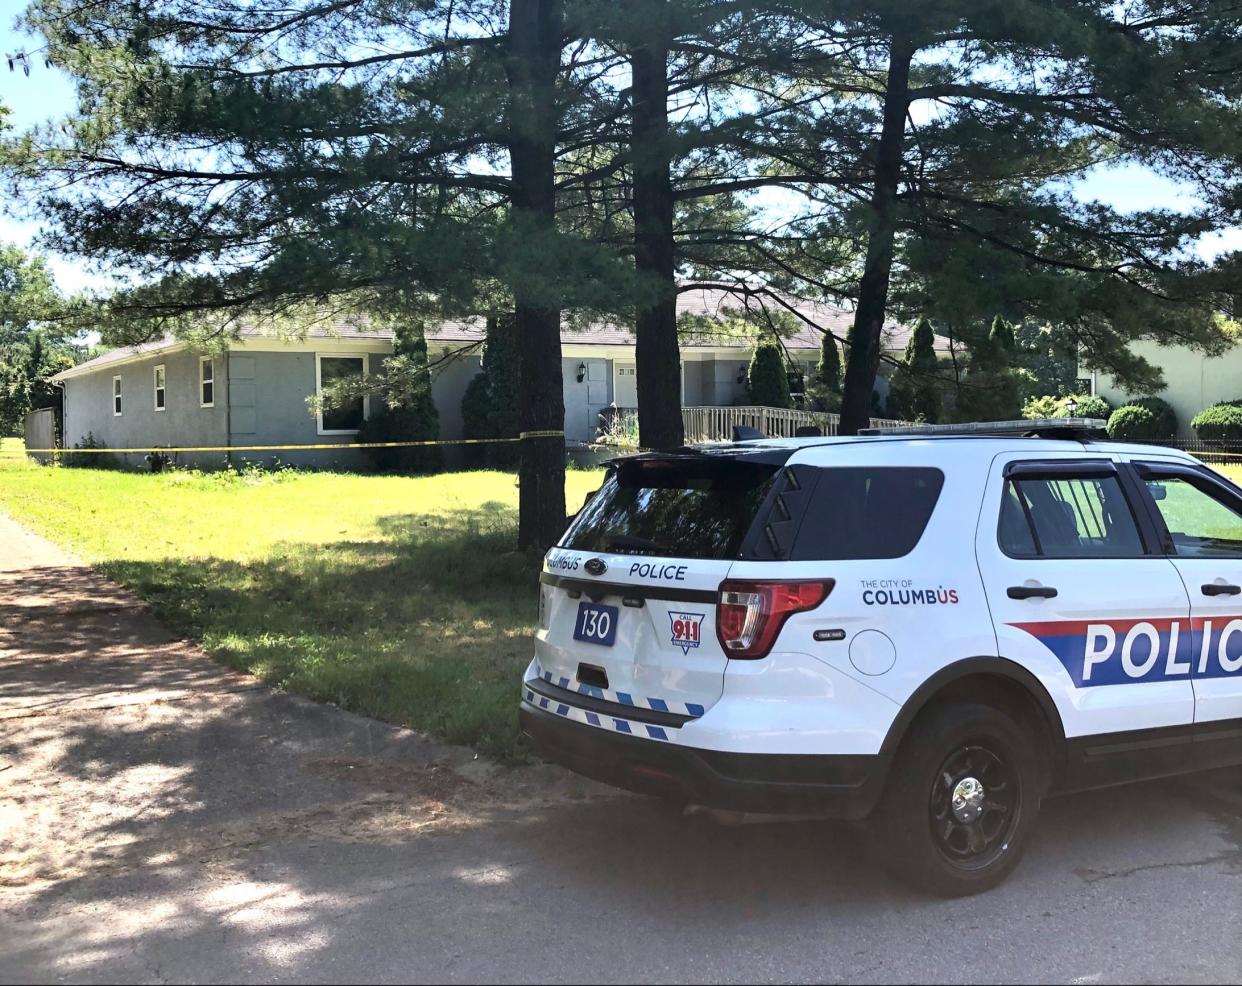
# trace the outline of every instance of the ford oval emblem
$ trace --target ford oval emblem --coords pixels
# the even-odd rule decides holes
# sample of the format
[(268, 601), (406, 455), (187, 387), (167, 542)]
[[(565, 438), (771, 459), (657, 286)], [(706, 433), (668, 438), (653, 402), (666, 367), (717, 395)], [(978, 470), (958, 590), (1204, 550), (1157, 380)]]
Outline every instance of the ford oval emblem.
[(585, 571), (593, 576), (599, 576), (604, 574), (607, 570), (607, 565), (601, 558), (592, 558), (587, 561), (584, 566)]

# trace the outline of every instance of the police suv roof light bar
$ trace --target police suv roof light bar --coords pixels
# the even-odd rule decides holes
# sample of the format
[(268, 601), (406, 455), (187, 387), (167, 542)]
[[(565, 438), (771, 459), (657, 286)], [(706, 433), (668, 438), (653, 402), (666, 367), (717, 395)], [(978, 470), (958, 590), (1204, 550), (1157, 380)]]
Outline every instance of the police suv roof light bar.
[(1095, 418), (1067, 417), (1062, 418), (1027, 419), (983, 422), (969, 422), (950, 424), (928, 424), (897, 427), (871, 428), (861, 429), (858, 435), (872, 437), (897, 436), (1016, 436), (1081, 440), (1106, 436), (1106, 420)]

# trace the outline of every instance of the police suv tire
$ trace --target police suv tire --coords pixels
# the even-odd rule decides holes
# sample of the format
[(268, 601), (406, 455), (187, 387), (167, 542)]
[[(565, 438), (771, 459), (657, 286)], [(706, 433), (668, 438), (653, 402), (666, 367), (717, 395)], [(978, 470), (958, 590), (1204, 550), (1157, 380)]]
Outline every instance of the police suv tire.
[[(962, 702), (931, 707), (918, 717), (900, 746), (870, 829), (874, 849), (893, 877), (937, 896), (955, 897), (984, 892), (1001, 883), (1017, 866), (1036, 823), (1041, 792), (1038, 753), (1033, 737), (1009, 716), (988, 705)], [(971, 825), (960, 824), (970, 819), (971, 798), (959, 799), (962, 815), (953, 812), (953, 792), (976, 795), (978, 788), (969, 781), (978, 781), (983, 789), (980, 818)], [(981, 839), (986, 849), (973, 856)]]

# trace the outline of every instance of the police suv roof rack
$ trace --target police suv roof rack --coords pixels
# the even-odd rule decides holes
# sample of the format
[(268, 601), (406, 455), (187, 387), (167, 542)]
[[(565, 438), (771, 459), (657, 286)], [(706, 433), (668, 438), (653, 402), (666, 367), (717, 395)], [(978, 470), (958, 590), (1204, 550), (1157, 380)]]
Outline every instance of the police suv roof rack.
[(1053, 439), (1083, 440), (1106, 437), (1106, 421), (1098, 418), (1068, 417), (1062, 418), (1029, 419), (948, 424), (932, 424), (860, 429), (859, 436), (1014, 436)]

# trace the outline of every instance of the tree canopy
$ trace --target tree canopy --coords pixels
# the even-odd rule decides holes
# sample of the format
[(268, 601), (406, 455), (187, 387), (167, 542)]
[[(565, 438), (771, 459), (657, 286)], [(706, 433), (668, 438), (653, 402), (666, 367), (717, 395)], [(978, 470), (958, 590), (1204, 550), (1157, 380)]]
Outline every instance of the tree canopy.
[[(545, 436), (563, 425), (559, 352), (560, 322), (605, 315), (636, 323), (641, 440), (664, 448), (680, 442), (676, 292), (708, 283), (795, 315), (789, 295), (854, 306), (840, 398), (846, 433), (867, 423), (885, 323), (925, 315), (949, 337), (986, 350), (989, 336), (972, 331), (1002, 313), (1008, 324), (1053, 326), (1057, 346), (1141, 393), (1157, 389), (1160, 370), (1131, 352), (1135, 338), (1183, 342), (1214, 354), (1231, 342), (1218, 317), (1242, 295), (1239, 257), (1199, 260), (1195, 240), (1239, 221), (1242, 147), (1242, 9), (1221, 0), (1046, 0), (421, 0), (147, 0), (34, 0), (25, 20), (47, 39), (47, 55), (77, 81), (80, 105), (71, 121), (11, 138), (3, 154), (18, 193), (34, 193), (49, 222), (48, 246), (132, 272), (135, 285), (88, 310), (112, 344), (170, 331), (193, 339), (266, 318), (303, 325), (347, 306), (411, 320), (512, 311), (518, 339), (520, 430), (546, 437), (522, 443), (525, 543), (547, 542), (562, 521), (562, 444)], [(1188, 189), (1185, 208), (1121, 211), (1079, 197), (1076, 182), (1104, 167), (1146, 167)]]
[(55, 398), (49, 379), (53, 374), (74, 365), (74, 353), (63, 332), (47, 319), (57, 307), (59, 297), (47, 268), (41, 259), (30, 257), (16, 247), (4, 246), (0, 248), (0, 437), (20, 433), (23, 418), (32, 409), (53, 406)]

